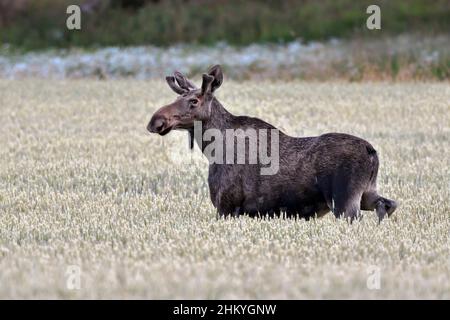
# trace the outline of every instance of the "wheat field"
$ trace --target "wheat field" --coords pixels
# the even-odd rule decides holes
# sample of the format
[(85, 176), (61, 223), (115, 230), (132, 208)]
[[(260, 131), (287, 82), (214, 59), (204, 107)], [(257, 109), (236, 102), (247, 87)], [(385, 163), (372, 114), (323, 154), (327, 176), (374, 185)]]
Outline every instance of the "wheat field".
[(188, 149), (186, 132), (173, 132), (164, 137), (148, 134), (145, 128), (150, 117), (157, 108), (173, 100), (175, 96), (163, 81), (118, 80), (114, 81), (77, 80), (58, 81), (28, 80), (0, 80), (0, 298), (254, 298), (258, 299), (351, 298), (450, 298), (450, 86), (446, 83), (328, 83), (251, 81), (240, 83), (226, 80), (216, 95), (232, 113), (261, 117), (291, 135), (306, 136), (335, 131), (354, 134), (369, 140), (378, 151), (380, 158), (379, 189), (382, 194), (399, 202), (399, 209), (378, 226), (375, 213), (366, 212), (362, 220), (351, 225), (329, 214), (323, 218), (310, 221), (299, 220), (218, 219), (209, 199), (207, 181), (207, 162), (196, 148), (192, 154)]

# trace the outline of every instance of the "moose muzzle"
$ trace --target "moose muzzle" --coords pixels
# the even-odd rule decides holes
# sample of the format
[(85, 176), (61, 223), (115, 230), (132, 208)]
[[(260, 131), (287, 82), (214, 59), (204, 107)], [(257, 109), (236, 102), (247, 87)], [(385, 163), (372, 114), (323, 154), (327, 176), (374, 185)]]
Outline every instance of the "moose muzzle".
[(155, 114), (151, 119), (147, 127), (147, 130), (152, 133), (156, 133), (162, 135), (167, 134), (170, 130), (171, 129), (167, 126), (168, 122), (165, 118), (165, 117), (161, 115)]

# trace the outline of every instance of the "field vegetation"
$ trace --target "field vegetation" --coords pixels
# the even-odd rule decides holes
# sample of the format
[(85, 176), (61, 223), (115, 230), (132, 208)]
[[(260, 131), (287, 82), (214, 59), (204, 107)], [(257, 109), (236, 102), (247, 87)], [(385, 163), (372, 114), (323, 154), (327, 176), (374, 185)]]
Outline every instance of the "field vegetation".
[[(0, 80), (0, 254), (0, 298), (354, 298), (450, 298), (450, 88), (447, 83), (372, 83), (232, 81), (226, 79), (217, 96), (232, 113), (253, 115), (270, 122), (290, 135), (307, 136), (334, 131), (354, 134), (369, 140), (379, 152), (381, 163), (378, 183), (381, 194), (398, 201), (400, 205), (394, 216), (378, 225), (375, 214), (367, 211), (362, 220), (351, 225), (330, 215), (313, 221), (274, 219), (218, 219), (209, 199), (207, 181), (207, 163), (198, 150), (188, 152), (186, 133), (174, 132), (165, 137), (148, 134), (145, 129), (152, 112), (176, 97), (161, 80), (118, 80), (114, 81), (80, 80)], [(68, 282), (74, 265), (80, 272), (80, 289), (74, 289)], [(379, 271), (380, 289), (371, 288), (369, 277)]]

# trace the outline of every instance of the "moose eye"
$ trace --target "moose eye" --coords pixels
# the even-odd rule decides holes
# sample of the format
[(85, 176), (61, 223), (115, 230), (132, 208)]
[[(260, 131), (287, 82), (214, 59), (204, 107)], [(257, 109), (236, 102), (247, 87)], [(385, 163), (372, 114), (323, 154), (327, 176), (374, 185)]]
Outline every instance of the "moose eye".
[(189, 102), (190, 106), (194, 107), (198, 104), (199, 100), (197, 99), (190, 99)]

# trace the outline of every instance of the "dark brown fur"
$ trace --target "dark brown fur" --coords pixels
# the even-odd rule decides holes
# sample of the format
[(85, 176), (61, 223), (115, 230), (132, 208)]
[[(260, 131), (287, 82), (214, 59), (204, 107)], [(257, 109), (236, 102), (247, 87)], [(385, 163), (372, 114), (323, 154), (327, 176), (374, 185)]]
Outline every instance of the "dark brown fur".
[[(296, 216), (308, 219), (315, 216), (321, 217), (331, 210), (337, 218), (342, 216), (352, 220), (359, 215), (360, 210), (376, 210), (380, 222), (386, 214), (391, 215), (397, 207), (396, 202), (378, 195), (375, 187), (379, 164), (377, 152), (367, 141), (351, 135), (339, 133), (328, 133), (320, 136), (299, 138), (289, 136), (279, 131), (279, 172), (273, 175), (260, 175), (261, 164), (210, 164), (208, 180), (211, 200), (220, 215), (235, 215), (248, 214), (252, 216), (267, 215), (272, 216), (284, 213), (289, 217)], [(214, 66), (203, 77), (202, 89), (198, 89), (180, 73), (176, 72), (174, 77), (167, 77), (168, 85), (181, 96), (173, 103), (163, 107), (154, 114), (148, 126), (148, 131), (165, 135), (173, 129), (184, 129), (188, 131), (193, 145), (193, 121), (201, 121), (203, 131), (213, 127), (223, 132), (227, 129), (274, 129), (276, 128), (260, 119), (244, 116), (235, 116), (228, 112), (212, 94), (221, 85), (223, 78), (220, 66)], [(209, 142), (197, 141), (202, 151)]]

